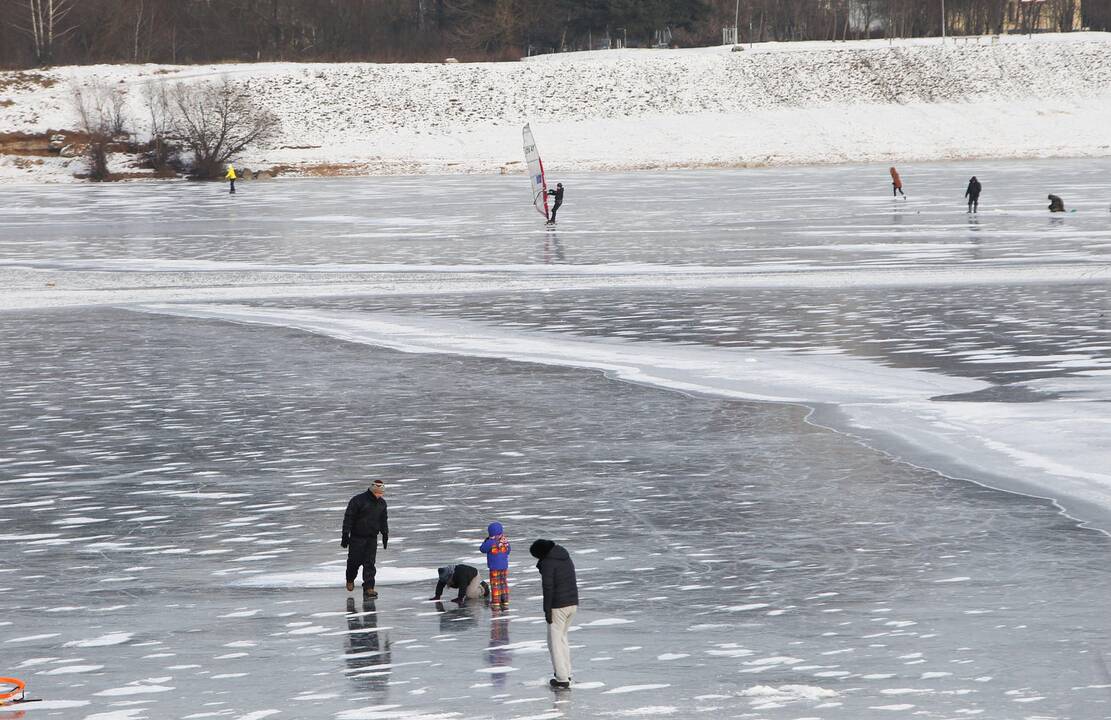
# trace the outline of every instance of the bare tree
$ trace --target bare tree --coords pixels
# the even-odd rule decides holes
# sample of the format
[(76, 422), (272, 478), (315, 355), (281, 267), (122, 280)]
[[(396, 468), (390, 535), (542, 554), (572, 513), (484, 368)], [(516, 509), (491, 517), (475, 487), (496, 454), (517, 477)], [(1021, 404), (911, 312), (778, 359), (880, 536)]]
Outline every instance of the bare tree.
[(32, 39), (34, 60), (37, 65), (44, 66), (52, 64), (56, 42), (74, 30), (77, 26), (61, 27), (63, 20), (73, 10), (75, 0), (19, 0), (25, 11), (26, 24), (18, 22), (14, 25)]
[(121, 136), (124, 127), (128, 124), (125, 110), (126, 98), (119, 88), (106, 86), (98, 82), (86, 88), (74, 84), (72, 90), (72, 102), (78, 118), (78, 127), (86, 137), (84, 155), (89, 164), (89, 178), (96, 181), (108, 180), (111, 176), (108, 166), (108, 155), (112, 142)]
[(1074, 30), (1074, 22), (1079, 12), (1078, 4), (1079, 0), (1052, 0), (1050, 11), (1051, 11), (1056, 29), (1060, 32), (1070, 32)]
[(173, 107), (168, 85), (164, 82), (148, 81), (143, 88), (143, 98), (148, 111), (150, 139), (148, 161), (154, 170), (161, 172), (169, 171), (177, 165), (177, 146), (173, 138)]
[[(680, 45), (702, 45), (719, 42), (721, 27), (738, 17), (748, 39), (809, 40), (861, 36), (912, 37), (937, 34), (942, 22), (938, 0), (537, 0), (0, 0), (0, 66), (25, 67), (49, 63), (85, 64), (130, 62), (205, 63), (232, 61), (439, 61), (448, 56), (469, 60), (514, 59), (529, 52), (592, 47), (594, 38), (619, 36), (633, 46), (649, 44), (654, 31), (669, 26)], [(947, 27), (961, 33), (1012, 32), (1028, 29), (1111, 28), (1111, 0), (945, 0)]]
[(221, 176), (223, 165), (251, 144), (265, 141), (275, 136), (280, 129), (280, 122), (275, 114), (266, 109), (253, 106), (243, 91), (225, 78), (220, 82), (191, 85), (177, 83), (170, 92), (173, 133), (193, 152), (193, 177), (211, 178)]

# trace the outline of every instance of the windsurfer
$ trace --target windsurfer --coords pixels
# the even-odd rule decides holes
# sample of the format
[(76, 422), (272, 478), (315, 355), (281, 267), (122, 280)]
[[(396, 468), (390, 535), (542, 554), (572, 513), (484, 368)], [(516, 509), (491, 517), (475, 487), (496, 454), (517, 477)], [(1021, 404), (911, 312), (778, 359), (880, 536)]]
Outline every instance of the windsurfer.
[(548, 196), (554, 196), (554, 204), (551, 208), (547, 224), (552, 225), (556, 224), (556, 213), (563, 203), (564, 189), (562, 183), (557, 183), (555, 190), (548, 190)]

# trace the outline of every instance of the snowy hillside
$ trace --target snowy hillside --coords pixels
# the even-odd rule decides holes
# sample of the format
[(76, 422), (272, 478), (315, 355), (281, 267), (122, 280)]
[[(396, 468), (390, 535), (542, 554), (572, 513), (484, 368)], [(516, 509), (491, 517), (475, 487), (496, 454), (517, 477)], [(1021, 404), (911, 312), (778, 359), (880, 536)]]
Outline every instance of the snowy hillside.
[[(1088, 156), (1111, 154), (1105, 119), (1111, 111), (1111, 35), (1096, 33), (1020, 38), (958, 40), (942, 47), (939, 39), (899, 42), (765, 44), (739, 52), (718, 48), (672, 51), (626, 50), (545, 56), (520, 63), (440, 64), (271, 64), (188, 67), (106, 66), (55, 69), (42, 73), (47, 82), (0, 82), (0, 132), (38, 132), (73, 126), (69, 85), (99, 79), (128, 87), (138, 119), (141, 85), (154, 79), (193, 81), (227, 76), (247, 85), (258, 101), (281, 116), (285, 133), (272, 147), (255, 148), (242, 162), (254, 168), (290, 164), (310, 173), (515, 172), (520, 168), (519, 126), (530, 120), (552, 170), (594, 169), (996, 157)], [(18, 169), (12, 155), (0, 155), (0, 179), (70, 173), (57, 158), (44, 158), (44, 164)]]

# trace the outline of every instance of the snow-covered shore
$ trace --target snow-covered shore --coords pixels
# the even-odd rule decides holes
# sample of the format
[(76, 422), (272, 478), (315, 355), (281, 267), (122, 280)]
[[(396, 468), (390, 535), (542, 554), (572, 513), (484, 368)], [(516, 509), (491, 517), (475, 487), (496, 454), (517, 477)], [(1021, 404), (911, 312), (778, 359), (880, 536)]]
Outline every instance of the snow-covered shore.
[[(766, 44), (731, 53), (729, 48), (600, 51), (538, 57), (522, 63), (430, 64), (312, 64), (278, 63), (201, 66), (101, 66), (57, 68), (40, 73), (47, 83), (25, 82), (9, 85), (0, 104), (0, 132), (35, 132), (72, 127), (71, 85), (101, 81), (127, 88), (135, 118), (142, 118), (141, 87), (150, 80), (196, 81), (226, 76), (246, 85), (258, 105), (273, 109), (283, 120), (283, 134), (269, 146), (251, 149), (240, 161), (251, 168), (282, 166), (311, 174), (386, 174), (521, 171), (520, 125), (531, 121), (549, 168), (556, 171), (845, 162), (1110, 155), (1111, 145), (1104, 119), (1111, 114), (1111, 33), (1076, 33), (1025, 38), (932, 40), (878, 42)], [(72, 175), (80, 162), (44, 157), (39, 165), (0, 154), (0, 181), (60, 180)]]

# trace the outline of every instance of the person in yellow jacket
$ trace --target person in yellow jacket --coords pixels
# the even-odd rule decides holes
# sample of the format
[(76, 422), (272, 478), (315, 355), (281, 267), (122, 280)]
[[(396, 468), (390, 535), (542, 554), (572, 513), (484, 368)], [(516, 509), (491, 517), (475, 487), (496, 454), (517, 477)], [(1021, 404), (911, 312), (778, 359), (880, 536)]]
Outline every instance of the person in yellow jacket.
[(227, 172), (225, 178), (230, 184), (230, 188), (229, 193), (234, 195), (235, 191), (235, 182), (237, 177), (235, 170), (233, 166), (229, 164), (227, 167)]

